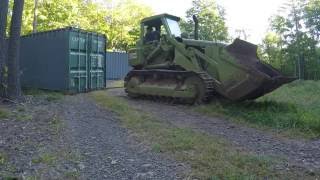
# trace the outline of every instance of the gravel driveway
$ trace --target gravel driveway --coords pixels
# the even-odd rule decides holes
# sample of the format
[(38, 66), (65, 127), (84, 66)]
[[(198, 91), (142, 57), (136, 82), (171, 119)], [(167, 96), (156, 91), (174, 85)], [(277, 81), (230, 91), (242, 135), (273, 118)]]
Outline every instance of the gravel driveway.
[(162, 154), (152, 152), (147, 145), (136, 140), (134, 135), (120, 125), (116, 115), (104, 109), (98, 107), (86, 93), (73, 96), (63, 96), (63, 99), (54, 102), (40, 101), (36, 98), (25, 104), (23, 109), (17, 106), (10, 106), (2, 105), (11, 110), (13, 115), (5, 119), (0, 119), (0, 180), (9, 177), (17, 177), (23, 179), (95, 179), (93, 180), (105, 179), (109, 180), (116, 179), (135, 179), (139, 180), (148, 179), (161, 179), (165, 180), (178, 179), (182, 179), (189, 172), (189, 168), (182, 164), (174, 161)]
[(260, 130), (219, 118), (208, 117), (195, 112), (194, 112), (190, 106), (177, 105), (173, 105), (162, 103), (152, 102), (151, 100), (131, 99), (127, 97), (122, 89), (109, 89), (109, 94), (116, 96), (125, 98), (132, 106), (145, 112), (151, 113), (159, 119), (166, 121), (178, 127), (186, 127), (225, 139), (241, 149), (255, 153), (259, 155), (265, 155), (287, 159), (286, 164), (279, 167), (288, 169), (291, 168), (300, 169), (306, 171), (307, 173), (320, 172), (320, 139), (312, 140), (304, 140), (290, 139), (281, 137), (275, 133)]
[(108, 111), (101, 109), (86, 95), (76, 95), (78, 96), (67, 97), (62, 104), (63, 112), (63, 118), (66, 123), (68, 131), (68, 137), (70, 137), (71, 147), (78, 150), (84, 157), (83, 162), (81, 165), (81, 176), (85, 179), (164, 179), (166, 180), (179, 178), (177, 172), (181, 171), (181, 166), (178, 164), (158, 154), (152, 153), (145, 145), (137, 143), (127, 130), (121, 127), (115, 115)]

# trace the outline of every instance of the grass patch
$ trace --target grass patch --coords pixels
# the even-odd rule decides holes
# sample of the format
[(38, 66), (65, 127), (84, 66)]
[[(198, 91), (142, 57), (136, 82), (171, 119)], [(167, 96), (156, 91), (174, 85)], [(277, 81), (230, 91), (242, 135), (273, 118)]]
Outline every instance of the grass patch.
[(12, 111), (10, 110), (5, 108), (1, 108), (0, 106), (0, 119), (9, 120), (8, 118), (13, 119), (19, 121), (29, 121), (33, 119), (33, 117), (32, 115), (27, 113), (25, 107), (23, 106), (18, 106), (13, 110)]
[(26, 110), (24, 106), (18, 106), (17, 109), (18, 112), (25, 112)]
[(55, 101), (61, 100), (63, 97), (64, 96), (63, 93), (55, 91), (44, 90), (32, 88), (25, 88), (27, 89), (23, 89), (23, 91), (25, 95), (38, 96), (45, 97), (46, 100), (50, 102)]
[(70, 180), (76, 180), (80, 179), (80, 172), (76, 171), (71, 171), (64, 173), (64, 178)]
[(6, 156), (2, 153), (0, 153), (0, 165), (4, 165), (6, 162)]
[(62, 120), (56, 115), (55, 114), (50, 122), (50, 126), (53, 131), (55, 134), (59, 134), (63, 128), (64, 126)]
[(14, 108), (16, 109), (11, 112), (10, 113), (10, 117), (11, 117), (18, 121), (29, 121), (33, 120), (33, 116), (32, 113), (26, 111), (26, 108), (23, 106), (18, 106)]
[(162, 152), (170, 154), (179, 161), (185, 162), (192, 166), (192, 178), (207, 179), (259, 179), (266, 178), (287, 179), (294, 178), (297, 172), (291, 172), (284, 174), (274, 169), (273, 166), (278, 161), (265, 157), (256, 156), (243, 152), (237, 151), (229, 144), (217, 138), (193, 131), (187, 128), (179, 128), (173, 127), (166, 123), (159, 121), (150, 115), (134, 109), (128, 105), (124, 99), (108, 96), (106, 91), (101, 91), (97, 92), (92, 92), (91, 96), (95, 99), (98, 104), (115, 112), (119, 115), (122, 123), (129, 129), (136, 133), (140, 138), (148, 140), (151, 144), (152, 149), (158, 152)]
[(114, 88), (123, 88), (124, 86), (124, 80), (119, 80), (115, 81), (110, 81), (107, 85), (107, 87)]
[[(18, 177), (14, 177), (6, 176), (2, 178), (4, 179), (2, 180), (19, 180), (19, 178)], [(1, 176), (0, 175), (0, 177), (1, 177)]]
[(9, 117), (10, 113), (7, 109), (1, 108), (0, 109), (0, 119), (4, 119)]
[(57, 159), (57, 156), (55, 154), (49, 153), (45, 153), (43, 154), (39, 157), (34, 159), (32, 159), (32, 163), (36, 164), (40, 164), (40, 163), (48, 165), (51, 165), (55, 163)]
[(25, 114), (27, 113), (23, 114), (18, 114), (16, 115), (16, 119), (19, 121), (31, 121), (33, 118), (34, 117), (30, 114)]
[(194, 107), (195, 110), (201, 113), (214, 116), (219, 116), (228, 117), (229, 119), (247, 122), (261, 126), (270, 127), (293, 134), (299, 134), (308, 137), (320, 137), (320, 82), (316, 81), (296, 81), (284, 86), (269, 94), (254, 101), (250, 101), (237, 103), (221, 101), (214, 101), (207, 105), (203, 105)]

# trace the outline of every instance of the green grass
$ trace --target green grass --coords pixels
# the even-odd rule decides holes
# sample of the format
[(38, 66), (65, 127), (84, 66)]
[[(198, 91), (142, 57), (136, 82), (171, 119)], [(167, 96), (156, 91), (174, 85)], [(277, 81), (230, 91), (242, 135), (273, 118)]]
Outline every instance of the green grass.
[(53, 101), (57, 101), (62, 99), (64, 95), (62, 94), (64, 93), (53, 91), (45, 90), (30, 88), (25, 88), (27, 89), (23, 89), (23, 91), (25, 95), (40, 96), (45, 97), (47, 101), (51, 102)]
[(32, 163), (36, 164), (43, 163), (41, 164), (51, 165), (55, 163), (57, 159), (57, 156), (55, 154), (51, 153), (45, 153), (41, 155), (39, 155), (41, 156), (34, 159), (32, 159)]
[(9, 117), (10, 113), (7, 109), (1, 108), (0, 109), (0, 119), (4, 119)]
[(6, 162), (6, 158), (4, 154), (0, 152), (0, 165), (4, 165)]
[(70, 180), (76, 180), (80, 179), (80, 172), (76, 171), (71, 171), (64, 173), (64, 178)]
[(285, 173), (275, 170), (272, 166), (281, 160), (275, 160), (268, 157), (263, 157), (236, 150), (228, 143), (220, 139), (197, 132), (187, 128), (178, 128), (166, 123), (162, 122), (150, 115), (135, 109), (128, 105), (124, 99), (108, 96), (106, 91), (92, 92), (91, 95), (99, 105), (115, 112), (119, 115), (121, 121), (124, 126), (134, 132), (140, 139), (148, 141), (154, 151), (166, 153), (173, 157), (180, 162), (184, 162), (190, 165), (192, 170), (191, 175), (192, 178), (207, 179), (261, 179), (265, 178), (286, 179), (290, 179), (298, 177), (299, 172), (289, 172)]
[[(6, 176), (2, 178), (4, 179), (2, 180), (19, 180), (19, 178), (18, 177), (14, 177)], [(1, 177), (1, 176), (0, 175), (0, 177)]]
[(112, 81), (107, 84), (108, 87), (113, 88), (123, 88), (124, 86), (124, 80), (119, 80), (115, 81)]
[(291, 134), (298, 134), (307, 137), (320, 137), (320, 82), (316, 81), (296, 81), (284, 86), (269, 94), (254, 101), (236, 103), (221, 101), (214, 101), (207, 105), (203, 105), (193, 108), (198, 112), (213, 116), (219, 116), (226, 117), (230, 119), (248, 123), (264, 127), (269, 127)]
[(15, 117), (16, 117), (16, 120), (21, 121), (29, 121), (33, 120), (33, 116), (31, 114), (23, 113), (25, 114), (19, 113), (17, 113)]
[(59, 135), (63, 128), (64, 128), (64, 124), (62, 120), (56, 115), (54, 115), (51, 120), (49, 125), (50, 125), (51, 128), (53, 133), (56, 135)]
[(20, 121), (29, 121), (33, 120), (33, 116), (32, 113), (26, 111), (26, 107), (21, 105), (16, 107), (15, 106), (15, 110), (11, 112), (11, 118), (12, 116), (15, 120)]

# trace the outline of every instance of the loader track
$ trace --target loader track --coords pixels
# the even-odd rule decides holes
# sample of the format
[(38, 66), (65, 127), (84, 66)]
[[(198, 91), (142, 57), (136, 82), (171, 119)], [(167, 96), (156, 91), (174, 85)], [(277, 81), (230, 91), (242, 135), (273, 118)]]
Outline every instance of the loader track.
[[(163, 102), (172, 104), (199, 104), (209, 102), (213, 95), (215, 90), (214, 85), (214, 79), (209, 75), (205, 72), (178, 71), (168, 70), (132, 70), (132, 71), (128, 73), (124, 80), (125, 82), (125, 91), (128, 95), (130, 97), (143, 99), (154, 100), (152, 101)], [(134, 94), (128, 91), (127, 87), (127, 84), (132, 77), (139, 77), (143, 79), (147, 77), (148, 76), (159, 76), (159, 75), (163, 77), (164, 78), (170, 79), (171, 78), (177, 80), (179, 76), (183, 80), (178, 83), (182, 83), (188, 78), (199, 78), (204, 88), (203, 87), (202, 97), (195, 97), (192, 99), (188, 98), (184, 98), (178, 97), (180, 98), (169, 96), (152, 95), (146, 94)]]
[(200, 72), (196, 73), (203, 81), (205, 84), (206, 90), (204, 98), (203, 97), (204, 102), (208, 102), (210, 100), (214, 93), (214, 81), (211, 77), (210, 75), (209, 75), (205, 72)]

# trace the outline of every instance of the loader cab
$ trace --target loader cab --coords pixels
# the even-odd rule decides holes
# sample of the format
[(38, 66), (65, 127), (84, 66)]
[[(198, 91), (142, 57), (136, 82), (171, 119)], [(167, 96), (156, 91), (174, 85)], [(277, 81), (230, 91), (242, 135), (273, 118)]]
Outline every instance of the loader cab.
[(141, 23), (141, 31), (140, 38), (143, 42), (143, 44), (149, 44), (155, 41), (155, 42), (158, 41), (159, 42), (161, 37), (164, 35), (170, 35), (176, 37), (181, 37), (181, 31), (179, 25), (180, 18), (178, 17), (167, 14), (161, 14), (159, 15), (158, 15), (143, 19)]
[[(167, 59), (171, 59), (172, 53), (170, 52), (163, 53), (161, 47), (160, 49), (161, 43), (161, 39), (168, 35), (175, 38), (181, 38), (181, 31), (179, 25), (180, 18), (178, 17), (167, 14), (158, 15), (146, 18), (141, 21), (140, 34), (140, 39), (137, 44), (136, 48), (129, 50), (129, 61), (130, 65), (137, 69), (141, 69), (141, 68), (146, 66), (146, 64), (158, 64)], [(164, 54), (161, 56), (156, 56), (159, 54)], [(168, 48), (167, 51), (171, 51)]]

